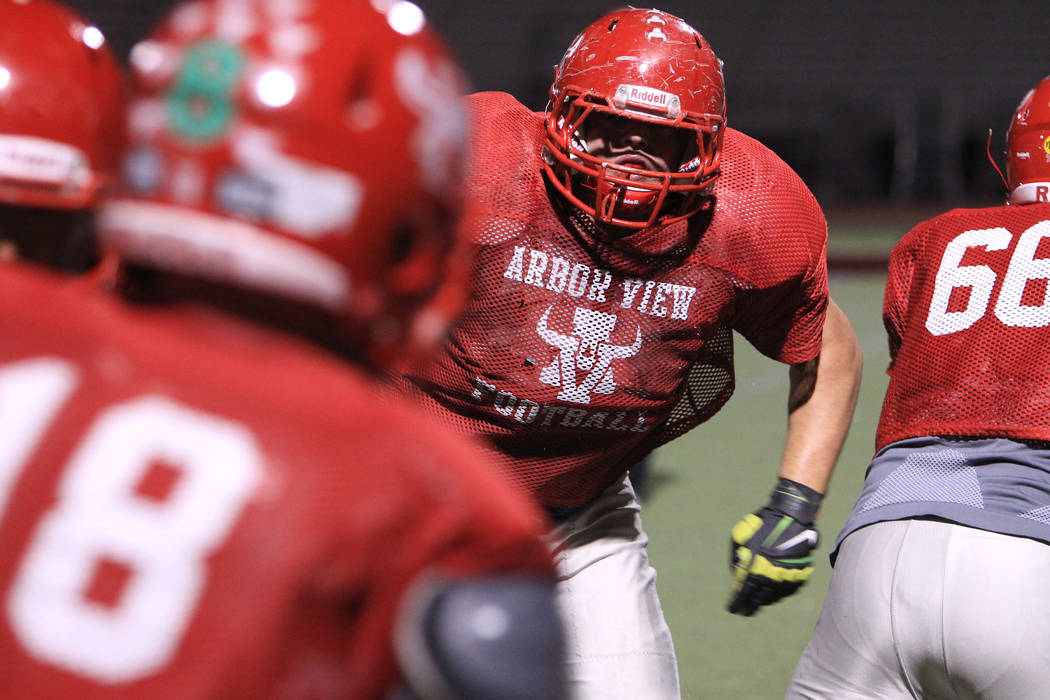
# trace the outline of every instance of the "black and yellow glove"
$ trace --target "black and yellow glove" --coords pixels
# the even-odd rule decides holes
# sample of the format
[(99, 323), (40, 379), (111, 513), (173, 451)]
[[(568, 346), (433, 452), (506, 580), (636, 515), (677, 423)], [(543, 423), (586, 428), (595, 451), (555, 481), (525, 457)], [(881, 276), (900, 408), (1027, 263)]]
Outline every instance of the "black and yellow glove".
[(751, 616), (761, 607), (775, 602), (796, 592), (810, 576), (813, 570), (812, 552), (819, 542), (819, 535), (814, 525), (822, 494), (797, 482), (781, 478), (764, 507), (746, 516), (734, 526), (731, 535), (730, 563), (733, 580), (727, 611), (738, 615)]

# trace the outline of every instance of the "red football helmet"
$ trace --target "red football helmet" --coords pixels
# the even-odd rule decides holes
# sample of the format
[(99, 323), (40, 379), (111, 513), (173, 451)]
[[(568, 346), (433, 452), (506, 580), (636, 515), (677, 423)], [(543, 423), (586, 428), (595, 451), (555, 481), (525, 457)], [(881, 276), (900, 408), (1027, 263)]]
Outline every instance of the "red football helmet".
[[(682, 19), (658, 10), (627, 8), (609, 13), (585, 29), (572, 42), (556, 70), (546, 116), (545, 172), (552, 185), (574, 205), (600, 222), (633, 230), (687, 218), (703, 205), (703, 195), (717, 178), (725, 117), (724, 86), (721, 63), (705, 39)], [(640, 121), (650, 125), (648, 134), (663, 132), (668, 139), (687, 135), (681, 155), (666, 171), (653, 169), (645, 158), (631, 157), (616, 163), (588, 152), (587, 140), (588, 120), (609, 122), (609, 117)]]
[(1024, 204), (1050, 201), (1050, 76), (1047, 76), (1027, 93), (1016, 110), (1007, 133), (1006, 172), (1010, 204)]
[(66, 209), (88, 209), (96, 204), (100, 191), (116, 178), (123, 138), (124, 94), (122, 74), (100, 31), (66, 7), (50, 0), (0, 0), (0, 25), (4, 37), (0, 44), (0, 202), (10, 205)]
[(151, 35), (131, 50), (134, 84), (129, 120), (129, 146), (121, 190), (102, 212), (101, 237), (126, 263), (248, 290), (324, 309), (338, 319), (340, 343), (375, 366), (384, 367), (438, 340), (464, 297), (466, 272), (453, 239), (459, 205), (467, 125), (462, 98), (466, 79), (415, 5), (405, 1), (319, 0), (308, 3), (200, 1), (180, 3)]

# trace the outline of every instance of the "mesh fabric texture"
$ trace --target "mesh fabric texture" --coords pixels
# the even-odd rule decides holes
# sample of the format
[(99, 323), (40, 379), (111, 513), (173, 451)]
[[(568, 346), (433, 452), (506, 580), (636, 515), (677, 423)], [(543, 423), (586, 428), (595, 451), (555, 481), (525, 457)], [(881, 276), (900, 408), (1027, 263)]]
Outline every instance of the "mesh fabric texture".
[(470, 98), (475, 132), (465, 233), (477, 251), (469, 304), (441, 357), (404, 380), (426, 408), (461, 431), (481, 436), (497, 453), (494, 458), (521, 484), (549, 506), (572, 506), (591, 500), (645, 454), (710, 418), (734, 391), (733, 331), (737, 331), (764, 354), (786, 363), (804, 362), (818, 354), (827, 299), (826, 224), (817, 203), (796, 174), (763, 145), (732, 129), (726, 133), (721, 175), (714, 190), (715, 206), (686, 222), (648, 229), (614, 241), (546, 184), (542, 171), (543, 119), (503, 93), (481, 93)]
[(918, 225), (899, 242), (892, 253), (884, 303), (884, 318), (891, 352), (890, 380), (876, 437), (877, 449), (903, 438), (930, 435), (986, 437), (1050, 440), (1050, 203), (953, 210)]

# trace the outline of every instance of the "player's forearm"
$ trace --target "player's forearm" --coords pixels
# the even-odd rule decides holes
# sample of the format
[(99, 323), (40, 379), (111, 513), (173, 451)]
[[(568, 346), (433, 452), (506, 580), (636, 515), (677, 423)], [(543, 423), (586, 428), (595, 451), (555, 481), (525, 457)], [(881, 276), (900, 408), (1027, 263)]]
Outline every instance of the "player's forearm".
[(793, 366), (791, 373), (791, 393), (787, 435), (779, 475), (825, 493), (834, 467), (849, 429), (859, 392), (862, 367), (862, 354), (851, 324), (838, 306), (830, 301), (824, 328), (822, 351), (817, 361)]

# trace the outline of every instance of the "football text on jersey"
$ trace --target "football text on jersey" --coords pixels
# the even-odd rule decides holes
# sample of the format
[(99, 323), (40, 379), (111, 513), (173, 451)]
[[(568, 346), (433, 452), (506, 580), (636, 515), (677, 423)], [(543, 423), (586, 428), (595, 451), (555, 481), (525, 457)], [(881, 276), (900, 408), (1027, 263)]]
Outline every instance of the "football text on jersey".
[(519, 397), (509, 391), (502, 389), (480, 377), (474, 377), (472, 396), (479, 404), (491, 405), (499, 414), (509, 417), (522, 424), (544, 427), (558, 426), (563, 427), (605, 430), (621, 432), (646, 432), (651, 426), (646, 423), (646, 410), (623, 411), (593, 410), (554, 405), (542, 405), (529, 399)]

